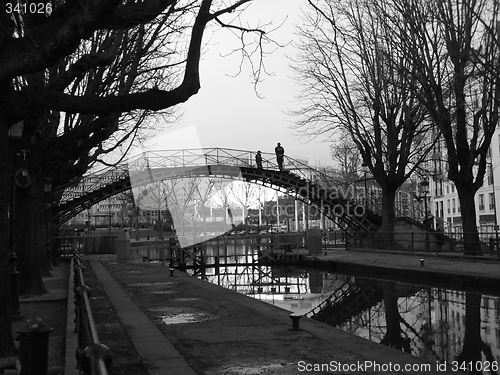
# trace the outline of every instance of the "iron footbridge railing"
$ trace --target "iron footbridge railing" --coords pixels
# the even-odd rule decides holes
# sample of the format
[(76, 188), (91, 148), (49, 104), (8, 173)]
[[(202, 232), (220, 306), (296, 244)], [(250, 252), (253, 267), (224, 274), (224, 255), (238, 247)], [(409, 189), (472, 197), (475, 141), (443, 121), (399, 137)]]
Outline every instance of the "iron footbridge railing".
[(257, 183), (291, 195), (307, 204), (315, 205), (329, 218), (337, 222), (340, 228), (352, 235), (354, 231), (371, 231), (378, 228), (380, 216), (362, 203), (358, 203), (353, 197), (343, 196), (328, 175), (307, 165), (305, 161), (285, 157), (285, 170), (280, 170), (274, 160), (274, 155), (263, 153), (263, 166), (258, 168), (254, 161), (255, 153), (251, 151), (229, 149), (213, 148), (205, 149), (170, 150), (165, 151), (145, 152), (115, 167), (101, 170), (85, 176), (75, 186), (67, 186), (60, 194), (62, 198), (54, 217), (54, 225), (58, 227), (72, 217), (104, 199), (123, 191), (139, 186), (162, 180), (199, 176), (207, 177), (214, 176)]

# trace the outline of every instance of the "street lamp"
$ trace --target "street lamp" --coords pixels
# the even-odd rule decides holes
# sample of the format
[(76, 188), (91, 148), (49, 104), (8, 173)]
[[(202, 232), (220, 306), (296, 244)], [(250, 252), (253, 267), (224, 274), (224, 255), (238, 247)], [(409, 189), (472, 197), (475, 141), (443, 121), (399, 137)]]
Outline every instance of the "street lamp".
[(49, 237), (49, 219), (51, 215), (49, 210), (52, 205), (51, 193), (52, 189), (52, 178), (46, 178), (44, 183), (45, 203), (46, 212), (45, 219), (45, 227), (46, 243), (45, 241), (46, 249), (46, 261), (49, 269), (51, 269), (52, 263), (51, 257), (51, 253)]
[[(8, 238), (9, 260), (10, 288), (10, 315), (17, 315), (21, 313), (20, 305), (19, 301), (17, 283), (17, 277), (19, 273), (17, 270), (16, 265), (17, 256), (15, 250), (14, 226), (15, 224), (15, 182), (14, 161), (12, 141), (9, 144), (9, 150), (8, 154), (9, 160), (9, 168), (11, 176), (11, 185), (9, 193), (9, 209)], [(9, 128), (8, 135), (11, 140), (21, 139), (23, 133), (24, 121), (20, 121)]]
[[(429, 194), (429, 181), (426, 177), (424, 180), (420, 182), (420, 186), (422, 190), (423, 195), (416, 196), (415, 198), (419, 201), (424, 200), (424, 219), (423, 223), (427, 226), (432, 227), (429, 223), (427, 213), (428, 213), (427, 200), (427, 194)], [(428, 230), (426, 230), (425, 235), (425, 248), (427, 251), (430, 247), (429, 235)]]
[(136, 241), (139, 241), (140, 238), (139, 233), (139, 223), (140, 209), (139, 205), (137, 205), (136, 210), (136, 226), (135, 237)]
[(422, 190), (424, 202), (424, 211), (425, 209), (424, 216), (424, 222), (427, 226), (428, 225), (428, 221), (427, 223), (428, 218), (427, 213), (428, 215), (427, 200), (427, 195), (429, 192), (429, 182), (427, 178), (425, 178), (420, 184)]
[(147, 240), (150, 240), (150, 214), (148, 211), (147, 216)]

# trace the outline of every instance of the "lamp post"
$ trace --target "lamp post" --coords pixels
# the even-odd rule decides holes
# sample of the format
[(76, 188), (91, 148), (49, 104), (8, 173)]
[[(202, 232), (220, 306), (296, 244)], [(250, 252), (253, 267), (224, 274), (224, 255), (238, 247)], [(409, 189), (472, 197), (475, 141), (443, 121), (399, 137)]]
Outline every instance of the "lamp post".
[(497, 253), (497, 257), (500, 257), (499, 248), (498, 249), (499, 243), (499, 228), (497, 216), (496, 196), (495, 187), (494, 170), (491, 158), (489, 162), (490, 166), (490, 170), (492, 183), (493, 197), (494, 220), (494, 228), (496, 240), (495, 244), (495, 248)]
[[(423, 199), (424, 201), (424, 219), (423, 223), (428, 226), (431, 227), (428, 222), (427, 211), (428, 213), (427, 202), (427, 195), (429, 192), (429, 182), (427, 178), (426, 178), (422, 181), (421, 181), (420, 185), (422, 189), (423, 197), (422, 195), (415, 197), (419, 200)], [(430, 245), (429, 236), (428, 230), (426, 230), (425, 235), (425, 249), (428, 250), (430, 249)]]
[(150, 214), (148, 211), (147, 216), (147, 240), (150, 240)]
[(139, 233), (139, 223), (140, 209), (139, 205), (137, 205), (136, 210), (136, 230), (135, 237), (136, 241), (139, 241), (140, 238)]
[(50, 212), (49, 210), (52, 206), (51, 192), (52, 190), (52, 179), (47, 177), (44, 183), (45, 202), (46, 214), (45, 223), (45, 227), (46, 243), (45, 241), (46, 249), (46, 260), (49, 271), (52, 267), (52, 263), (51, 252), (49, 237), (49, 222)]
[[(9, 144), (9, 150), (8, 154), (9, 160), (9, 166), (11, 177), (11, 185), (9, 193), (9, 208), (8, 237), (9, 259), (10, 289), (10, 315), (17, 315), (21, 313), (20, 305), (19, 301), (17, 283), (17, 277), (19, 273), (17, 270), (16, 265), (17, 256), (15, 250), (14, 226), (15, 224), (15, 183), (14, 160), (12, 141)], [(24, 125), (24, 121), (21, 121), (11, 126), (9, 130), (8, 135), (11, 140), (21, 139)]]

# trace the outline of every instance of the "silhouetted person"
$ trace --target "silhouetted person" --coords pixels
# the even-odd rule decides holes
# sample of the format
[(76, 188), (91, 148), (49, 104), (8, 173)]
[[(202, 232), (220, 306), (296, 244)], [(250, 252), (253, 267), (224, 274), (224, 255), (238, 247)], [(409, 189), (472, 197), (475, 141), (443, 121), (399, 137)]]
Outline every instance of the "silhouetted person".
[(262, 162), (262, 157), (260, 149), (256, 154), (255, 159), (257, 166), (258, 169), (263, 169)]
[(276, 157), (278, 165), (280, 170), (283, 170), (284, 151), (284, 149), (279, 142), (277, 143), (277, 147), (275, 149)]

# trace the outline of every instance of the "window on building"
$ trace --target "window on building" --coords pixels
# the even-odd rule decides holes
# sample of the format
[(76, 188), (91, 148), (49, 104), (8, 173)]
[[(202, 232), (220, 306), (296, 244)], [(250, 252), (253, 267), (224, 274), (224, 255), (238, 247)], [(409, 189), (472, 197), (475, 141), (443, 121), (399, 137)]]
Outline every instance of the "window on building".
[(446, 187), (446, 193), (449, 194), (449, 184), (447, 184)]
[(494, 210), (495, 208), (495, 197), (493, 192), (491, 193), (489, 193), (489, 208), (490, 210)]
[(452, 200), (452, 213), (455, 214), (456, 210), (456, 201), (454, 197)]
[(479, 209), (480, 211), (484, 211), (485, 208), (484, 203), (484, 194), (479, 194)]
[(457, 212), (459, 213), (461, 212), (460, 201), (461, 200), (457, 199)]
[(455, 191), (454, 183), (451, 183), (451, 190), (453, 194)]
[(487, 178), (488, 184), (488, 185), (492, 185), (493, 183), (493, 173), (492, 164), (491, 166), (490, 164)]
[(447, 213), (450, 214), (450, 199), (447, 199), (447, 203), (446, 205), (447, 209)]
[(439, 206), (438, 202), (435, 202), (435, 216), (438, 217), (439, 217)]
[(440, 217), (444, 217), (443, 201), (440, 201)]

